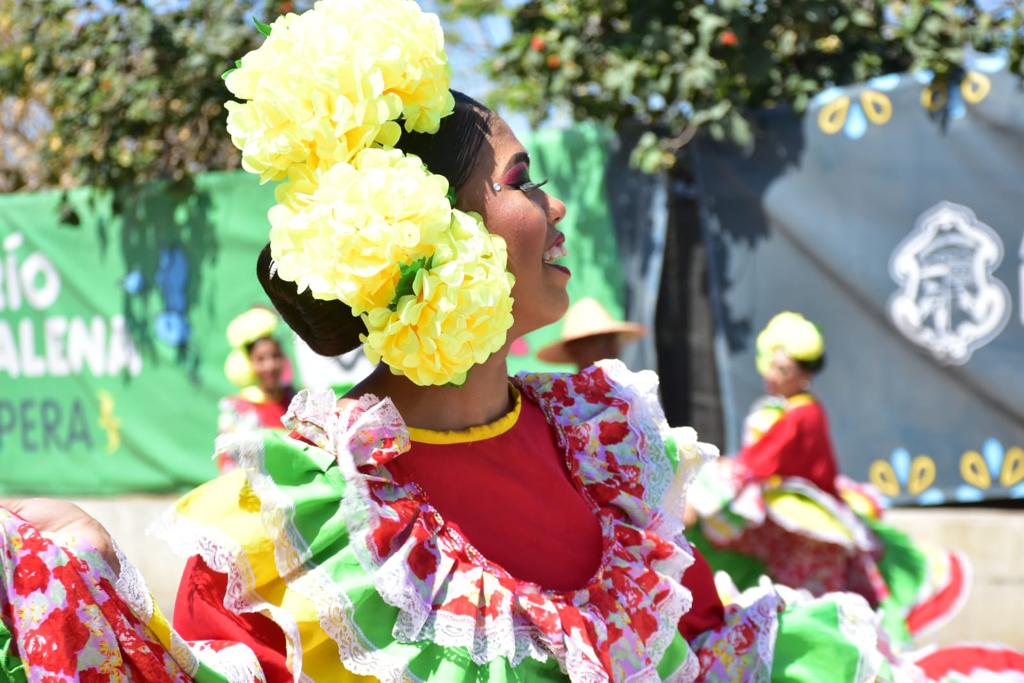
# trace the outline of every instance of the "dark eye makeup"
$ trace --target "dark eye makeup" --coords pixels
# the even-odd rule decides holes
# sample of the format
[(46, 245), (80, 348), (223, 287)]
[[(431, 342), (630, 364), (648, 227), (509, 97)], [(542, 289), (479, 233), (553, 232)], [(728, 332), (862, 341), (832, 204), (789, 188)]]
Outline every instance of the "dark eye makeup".
[(528, 164), (524, 162), (520, 162), (507, 172), (504, 177), (502, 183), (503, 184), (525, 192), (533, 191), (545, 185), (548, 181), (547, 179), (537, 182), (532, 181), (529, 176), (529, 169)]

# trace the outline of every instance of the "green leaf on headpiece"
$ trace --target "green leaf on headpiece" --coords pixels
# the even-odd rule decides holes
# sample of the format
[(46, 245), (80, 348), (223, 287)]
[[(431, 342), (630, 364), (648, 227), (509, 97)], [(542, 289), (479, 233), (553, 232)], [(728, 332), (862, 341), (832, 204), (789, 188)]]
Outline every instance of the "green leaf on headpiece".
[(413, 286), (417, 273), (422, 269), (430, 269), (432, 262), (432, 258), (422, 257), (409, 264), (399, 264), (400, 274), (399, 280), (396, 286), (396, 293), (389, 307), (392, 311), (396, 310), (399, 300), (403, 297), (414, 293)]
[(229, 69), (222, 73), (221, 78), (226, 79), (228, 75), (242, 66), (241, 59), (236, 59), (233, 67)]
[(446, 196), (451, 206), (454, 208), (456, 204), (456, 193), (454, 189), (450, 187), (448, 192)]
[(262, 22), (254, 16), (252, 18), (257, 28), (263, 36), (268, 37), (270, 36), (272, 28), (269, 24)]

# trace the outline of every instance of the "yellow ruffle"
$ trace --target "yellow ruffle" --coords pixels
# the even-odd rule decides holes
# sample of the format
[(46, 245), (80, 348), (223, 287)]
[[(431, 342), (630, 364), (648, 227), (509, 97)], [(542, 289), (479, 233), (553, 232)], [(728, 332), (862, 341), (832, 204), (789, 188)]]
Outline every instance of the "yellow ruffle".
[(476, 426), (466, 430), (440, 431), (408, 427), (411, 441), (421, 443), (435, 445), (447, 445), (477, 442), (497, 437), (509, 431), (517, 424), (521, 411), (522, 404), (521, 393), (511, 384), (509, 388), (513, 401), (513, 408), (507, 414), (488, 424)]
[[(241, 547), (241, 557), (234, 560), (234, 564), (244, 568), (246, 588), (255, 598), (279, 609), (295, 621), (301, 646), (303, 673), (315, 681), (371, 682), (377, 679), (352, 674), (341, 665), (337, 646), (321, 626), (316, 607), (309, 598), (290, 587), (278, 573), (275, 557), (275, 538), (265, 526), (259, 498), (249, 485), (244, 470), (238, 469), (203, 485), (183, 497), (175, 506), (176, 515), (187, 525), (198, 525), (212, 531), (211, 538), (226, 537)], [(293, 666), (294, 645), (288, 637), (288, 668)], [(274, 620), (274, 615), (265, 609), (264, 614)]]

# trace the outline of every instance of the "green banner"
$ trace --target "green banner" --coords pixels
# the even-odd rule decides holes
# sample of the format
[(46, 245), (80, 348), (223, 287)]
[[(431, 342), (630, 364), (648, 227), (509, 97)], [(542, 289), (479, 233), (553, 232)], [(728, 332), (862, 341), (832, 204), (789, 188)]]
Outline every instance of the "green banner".
[[(531, 155), (531, 177), (541, 180), (547, 178), (550, 184), (545, 189), (563, 201), (567, 208), (566, 216), (557, 226), (566, 236), (567, 257), (563, 261), (572, 272), (568, 287), (569, 299), (574, 302), (585, 297), (596, 298), (617, 320), (623, 316), (623, 295), (622, 268), (612, 220), (606, 196), (606, 171), (614, 138), (610, 131), (591, 125), (580, 125), (571, 129), (539, 131), (523, 142)], [(561, 324), (554, 324), (536, 331), (513, 344), (509, 359), (510, 371), (530, 370), (571, 369), (567, 366), (552, 365), (537, 360), (534, 353), (560, 336)]]
[[(224, 333), (229, 321), (252, 305), (267, 302), (254, 275), (255, 259), (267, 236), (266, 211), (273, 203), (271, 188), (242, 173), (206, 173), (187, 188), (149, 186), (139, 199), (115, 212), (108, 197), (89, 190), (74, 191), (71, 198), (81, 220), (75, 227), (59, 222), (57, 192), (0, 196), (0, 494), (98, 495), (187, 489), (217, 475), (210, 457), (216, 432), (218, 399), (235, 391), (222, 372), (229, 349)], [(619, 316), (621, 279), (613, 233), (604, 198), (604, 172), (610, 135), (596, 128), (584, 127), (539, 133), (528, 142), (538, 177), (550, 176), (552, 191), (570, 207), (561, 227), (566, 233), (571, 297), (594, 296)], [(532, 358), (536, 350), (559, 334), (558, 326), (551, 326), (515, 343), (511, 369), (542, 367)]]
[(133, 491), (164, 491), (190, 487), (216, 474), (210, 456), (216, 431), (218, 398), (231, 391), (222, 370), (228, 347), (223, 331), (233, 316), (264, 297), (252, 273), (256, 256), (265, 239), (265, 216), (273, 195), (241, 174), (210, 174), (196, 179), (195, 185), (178, 193), (162, 186), (150, 187), (136, 202), (113, 215), (110, 199), (84, 189), (71, 195), (82, 222), (75, 227), (60, 224), (57, 193), (0, 196), (0, 478), (1, 492), (79, 495), (101, 495)]

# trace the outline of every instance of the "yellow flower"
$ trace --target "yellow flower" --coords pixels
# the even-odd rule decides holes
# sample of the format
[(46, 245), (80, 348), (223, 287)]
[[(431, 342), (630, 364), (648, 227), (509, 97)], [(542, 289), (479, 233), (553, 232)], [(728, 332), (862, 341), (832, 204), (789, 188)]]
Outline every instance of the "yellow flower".
[(225, 375), (230, 382), (236, 386), (243, 387), (252, 384), (256, 381), (256, 377), (254, 368), (248, 356), (245, 351), (237, 348), (230, 352), (225, 362), (224, 369)]
[(227, 102), (228, 130), (234, 144), (242, 151), (242, 168), (259, 175), (262, 181), (283, 180), (297, 164), (324, 171), (371, 145), (394, 146), (402, 132), (397, 120), (403, 117), (406, 130), (436, 132), (440, 119), (453, 111), (454, 103), (449, 90), (450, 74), (439, 21), (435, 15), (422, 12), (414, 0), (322, 0), (303, 15), (287, 14), (274, 21), (271, 33), (262, 46), (242, 57), (240, 67), (229, 74), (225, 85), (241, 102)]
[(269, 308), (255, 307), (238, 316), (228, 324), (226, 334), (230, 345), (235, 348), (241, 348), (261, 338), (269, 336), (274, 332), (277, 322), (277, 317)]
[(412, 293), (400, 297), (394, 308), (378, 308), (362, 316), (369, 332), (362, 339), (367, 356), (374, 362), (383, 360), (395, 374), (404, 375), (418, 385), (462, 384), (471, 366), (484, 362), (505, 343), (507, 331), (512, 326), (512, 275), (506, 271), (507, 255), (504, 240), (486, 231), (479, 215), (453, 211), (450, 229), (438, 243), (430, 267), (418, 271), (413, 282)]
[(316, 7), (325, 9), (329, 21), (350, 22), (356, 17), (352, 27), (355, 40), (369, 50), (381, 72), (385, 91), (398, 96), (401, 101), (405, 130), (426, 133), (437, 133), (441, 118), (453, 111), (454, 101), (449, 89), (450, 69), (444, 49), (444, 39), (440, 21), (436, 15), (422, 12), (417, 3), (407, 0), (389, 0), (381, 3), (376, 0), (319, 2)]
[(309, 288), (316, 299), (341, 300), (357, 315), (392, 304), (402, 265), (433, 254), (435, 244), (448, 231), (452, 212), (447, 196), (448, 182), (441, 176), (430, 174), (418, 158), (395, 150), (369, 149), (362, 150), (350, 163), (340, 162), (325, 171), (303, 170), (277, 189), (278, 204), (269, 211), (271, 252), (280, 278), (296, 283), (300, 292)]
[(759, 372), (764, 375), (769, 369), (772, 354), (777, 349), (783, 350), (789, 357), (799, 361), (814, 361), (820, 358), (825, 352), (824, 339), (818, 327), (798, 313), (785, 311), (773, 317), (757, 337), (756, 344), (756, 362)]

